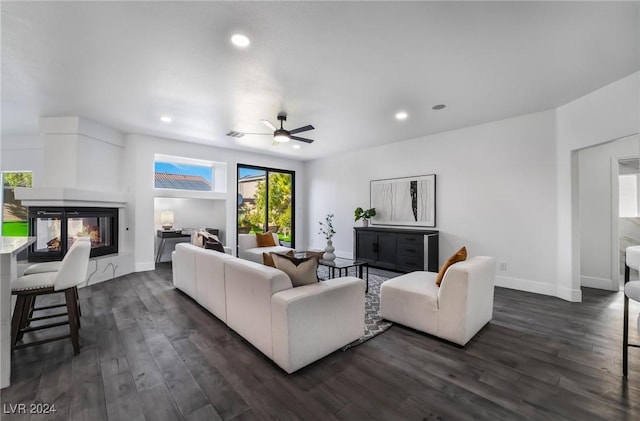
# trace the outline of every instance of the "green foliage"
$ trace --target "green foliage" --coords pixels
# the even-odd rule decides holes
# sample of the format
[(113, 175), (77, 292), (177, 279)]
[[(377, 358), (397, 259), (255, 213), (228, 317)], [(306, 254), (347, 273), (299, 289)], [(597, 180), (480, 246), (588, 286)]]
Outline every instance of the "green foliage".
[(4, 221), (2, 225), (2, 235), (11, 237), (20, 236), (20, 237), (24, 236), (28, 236), (28, 222), (8, 222)]
[(32, 187), (32, 172), (8, 172), (3, 174), (4, 186), (13, 187), (11, 188), (20, 187)]
[(355, 209), (354, 213), (355, 221), (357, 221), (363, 218), (365, 219), (369, 219), (377, 214), (375, 208), (371, 208), (365, 211), (363, 208), (359, 207)]
[(319, 233), (323, 235), (327, 241), (330, 241), (335, 233), (335, 231), (332, 222), (334, 215), (329, 213), (326, 217), (324, 223), (323, 221), (319, 221), (320, 229)]
[[(269, 198), (268, 209), (268, 225), (279, 227), (278, 231), (287, 236), (291, 234), (292, 198), (292, 179), (291, 175), (282, 173), (271, 173), (269, 177), (269, 189), (268, 194)], [(264, 222), (265, 209), (267, 204), (266, 199), (267, 194), (265, 181), (259, 181), (256, 186), (256, 191), (254, 196), (255, 204), (254, 208), (247, 211), (246, 218), (251, 224), (254, 229), (262, 229)]]

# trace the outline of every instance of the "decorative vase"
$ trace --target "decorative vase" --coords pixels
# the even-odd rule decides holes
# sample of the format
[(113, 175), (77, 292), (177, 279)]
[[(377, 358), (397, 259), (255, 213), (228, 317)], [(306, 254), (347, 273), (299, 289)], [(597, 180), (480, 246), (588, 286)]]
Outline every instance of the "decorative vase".
[(362, 220), (362, 227), (368, 227), (369, 223), (368, 219), (364, 218)]
[(323, 260), (335, 260), (336, 256), (334, 253), (335, 249), (332, 245), (332, 241), (328, 239), (327, 244), (327, 245), (324, 250), (325, 252), (322, 257)]

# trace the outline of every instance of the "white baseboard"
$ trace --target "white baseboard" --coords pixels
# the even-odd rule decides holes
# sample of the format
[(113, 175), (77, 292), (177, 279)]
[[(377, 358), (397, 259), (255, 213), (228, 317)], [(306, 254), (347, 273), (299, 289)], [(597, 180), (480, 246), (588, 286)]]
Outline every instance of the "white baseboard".
[(567, 301), (574, 302), (582, 302), (582, 291), (578, 289), (578, 290), (566, 288), (561, 286), (557, 286), (557, 292), (556, 296)]
[(500, 276), (496, 276), (495, 281), (495, 286), (518, 290), (540, 294), (553, 296), (557, 296), (556, 286), (551, 284), (510, 277)]
[(580, 276), (581, 286), (583, 287), (587, 287), (600, 289), (612, 291), (619, 291), (620, 287), (619, 281), (608, 278), (602, 278), (586, 276)]
[(338, 257), (348, 259), (352, 259), (353, 257), (353, 256), (352, 252), (348, 252), (338, 251), (337, 250), (333, 253)]
[(143, 262), (139, 263), (135, 263), (134, 266), (134, 272), (138, 272), (149, 271), (155, 270), (155, 262)]

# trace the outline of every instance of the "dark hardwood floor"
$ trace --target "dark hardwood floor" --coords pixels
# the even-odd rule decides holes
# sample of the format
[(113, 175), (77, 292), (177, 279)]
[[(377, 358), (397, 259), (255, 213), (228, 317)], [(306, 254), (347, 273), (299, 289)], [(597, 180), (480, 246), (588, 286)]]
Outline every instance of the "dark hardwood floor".
[[(282, 419), (478, 420), (521, 419), (546, 420), (640, 420), (640, 349), (631, 349), (629, 379), (621, 377), (622, 295), (585, 288), (582, 303), (569, 303), (564, 300), (500, 288), (496, 289), (494, 318), (464, 349), (397, 325), (371, 340), (345, 352), (339, 351), (289, 376), (195, 302), (172, 287), (170, 265), (162, 263), (156, 271), (134, 274), (79, 290), (82, 308), (81, 353), (74, 357), (70, 340), (17, 351), (13, 353), (12, 386), (1, 391), (2, 419), (119, 420), (221, 420)], [(26, 404), (27, 413), (33, 403), (55, 404), (55, 414), (8, 414), (16, 404)], [(640, 307), (632, 303), (632, 327)], [(640, 342), (634, 329), (630, 339)]]

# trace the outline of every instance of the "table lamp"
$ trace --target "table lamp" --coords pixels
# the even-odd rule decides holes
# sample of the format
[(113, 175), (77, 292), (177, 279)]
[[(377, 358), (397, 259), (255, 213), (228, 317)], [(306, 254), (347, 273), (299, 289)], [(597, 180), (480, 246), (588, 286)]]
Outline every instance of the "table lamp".
[(160, 217), (160, 221), (163, 229), (165, 230), (169, 230), (172, 228), (174, 221), (174, 215), (173, 211), (167, 210), (161, 212)]

